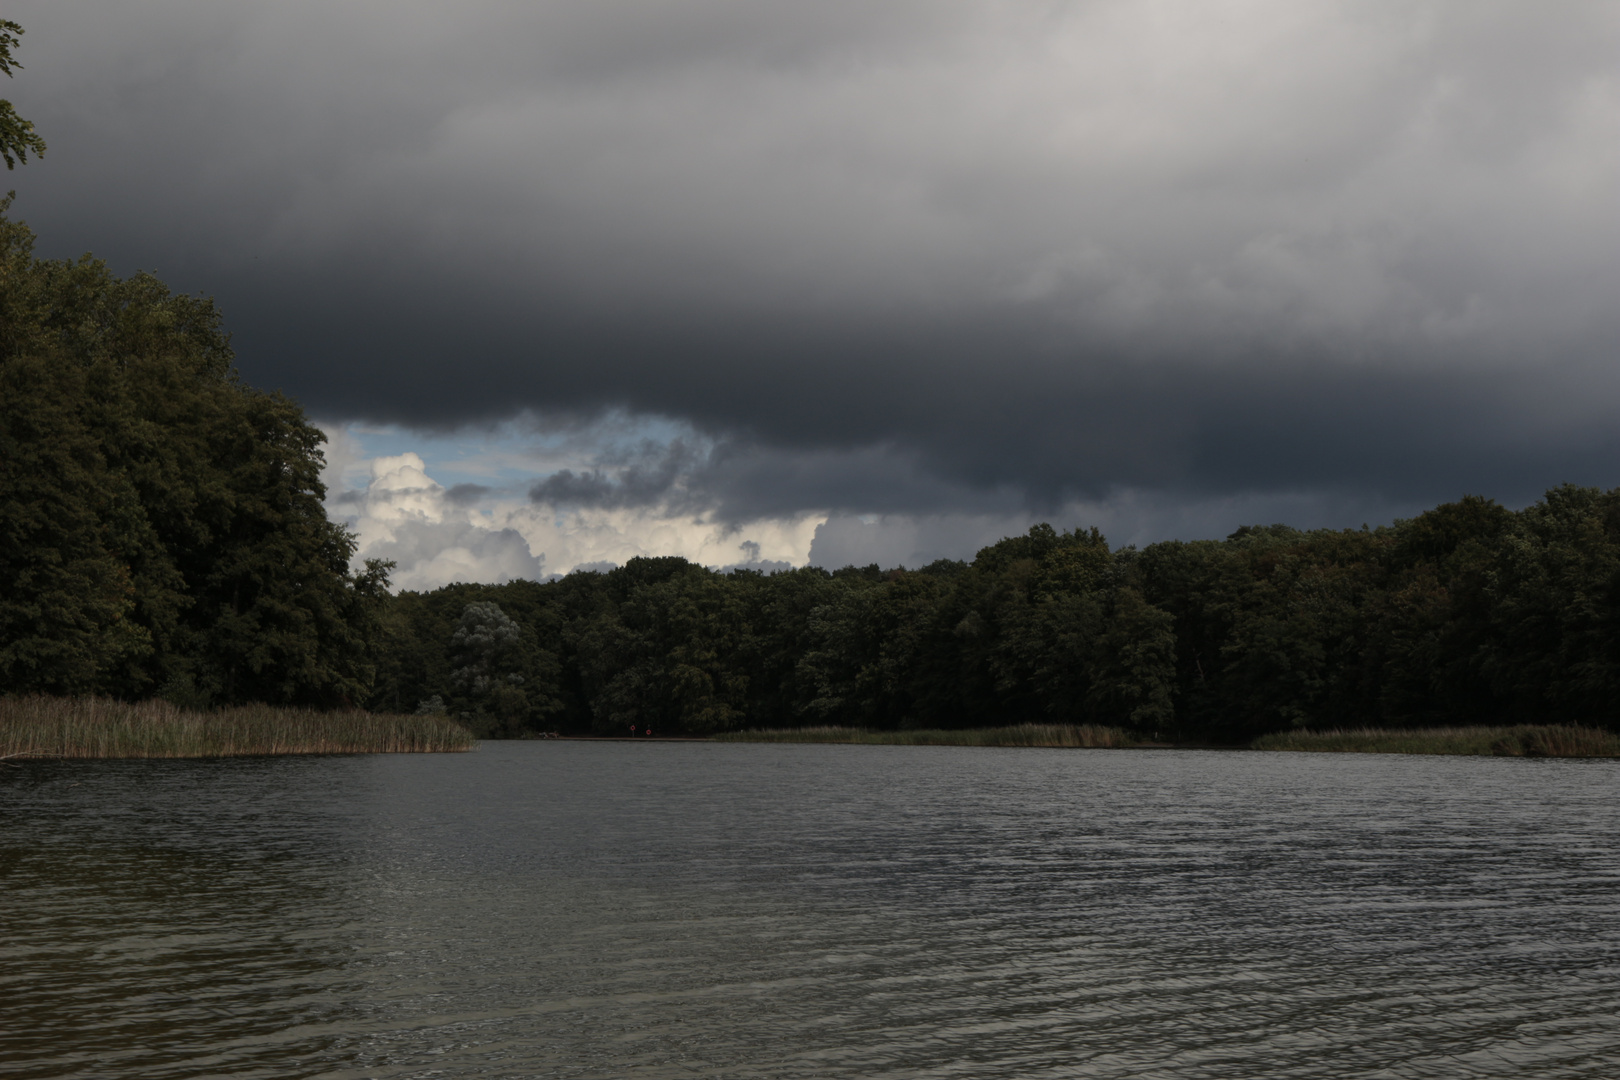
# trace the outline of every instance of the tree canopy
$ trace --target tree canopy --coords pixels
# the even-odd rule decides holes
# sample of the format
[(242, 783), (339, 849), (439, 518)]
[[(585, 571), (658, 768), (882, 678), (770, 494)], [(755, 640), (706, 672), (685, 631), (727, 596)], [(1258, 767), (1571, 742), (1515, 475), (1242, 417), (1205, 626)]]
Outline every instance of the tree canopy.
[(333, 704), (359, 701), (369, 694), (372, 670), (370, 622), (385, 592), (386, 566), (350, 571), (354, 540), (324, 515), (321, 434), (286, 396), (252, 389), (239, 380), (218, 311), (208, 299), (174, 294), (149, 273), (118, 279), (99, 259), (35, 259), (31, 231), (8, 217), (10, 199), (0, 201), (0, 692), (108, 693), (131, 698), (158, 692), (189, 704), (247, 701)]
[(1386, 726), (1553, 721), (1613, 726), (1620, 693), (1620, 492), (1563, 486), (1519, 513), (1474, 495), (1382, 529), (1300, 531), (1283, 525), (1242, 527), (1225, 539), (1112, 549), (1096, 530), (1060, 532), (1044, 524), (981, 550), (970, 563), (944, 561), (917, 570), (865, 568), (717, 573), (674, 558), (637, 559), (609, 573), (579, 572), (553, 582), (455, 586), (391, 598), (384, 618), (391, 629), (377, 689), (396, 708), (441, 695), (490, 731), (489, 708), (468, 699), (459, 635), (498, 609), (508, 636), (545, 662), (524, 667), (523, 693), (546, 707), (526, 709), (517, 727), (624, 735), (630, 727), (670, 734), (827, 724), (888, 728), (987, 726), (1033, 721), (1104, 723), (1169, 738), (1224, 743), (1297, 727)]

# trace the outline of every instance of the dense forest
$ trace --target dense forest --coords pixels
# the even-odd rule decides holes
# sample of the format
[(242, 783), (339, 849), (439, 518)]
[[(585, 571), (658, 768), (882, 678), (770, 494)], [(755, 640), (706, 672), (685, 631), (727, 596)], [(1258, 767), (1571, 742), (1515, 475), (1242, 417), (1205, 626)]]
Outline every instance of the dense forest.
[(843, 725), (883, 728), (984, 726), (1039, 721), (1106, 723), (1177, 740), (1238, 741), (1293, 727), (1551, 721), (1613, 726), (1620, 682), (1620, 492), (1562, 486), (1520, 512), (1471, 496), (1386, 528), (1303, 532), (1281, 525), (1242, 528), (1225, 539), (1112, 549), (1096, 530), (1057, 531), (1045, 524), (981, 550), (971, 562), (940, 561), (922, 568), (715, 572), (677, 558), (641, 558), (611, 572), (389, 595), (386, 563), (353, 567), (354, 538), (323, 513), (321, 436), (291, 399), (243, 385), (213, 303), (172, 293), (147, 273), (119, 279), (96, 259), (39, 260), (25, 225), (0, 217), (0, 693), (100, 694), (204, 707), (256, 702), (451, 712), (488, 737), (536, 732), (702, 734), (744, 728)]
[(700, 734), (730, 729), (836, 724), (881, 728), (985, 726), (1031, 721), (1104, 723), (1175, 739), (1231, 743), (1294, 727), (1558, 721), (1611, 726), (1620, 692), (1620, 494), (1566, 485), (1520, 513), (1472, 496), (1387, 528), (1304, 532), (1280, 525), (1240, 529), (1225, 540), (1163, 543), (1113, 551), (1095, 531), (1058, 532), (1045, 524), (981, 550), (971, 563), (942, 561), (917, 570), (866, 568), (717, 573), (675, 558), (639, 559), (608, 573), (576, 573), (554, 582), (456, 586), (394, 597), (383, 611), (376, 701), (393, 709), (445, 707), (491, 735), (545, 728), (568, 732)]

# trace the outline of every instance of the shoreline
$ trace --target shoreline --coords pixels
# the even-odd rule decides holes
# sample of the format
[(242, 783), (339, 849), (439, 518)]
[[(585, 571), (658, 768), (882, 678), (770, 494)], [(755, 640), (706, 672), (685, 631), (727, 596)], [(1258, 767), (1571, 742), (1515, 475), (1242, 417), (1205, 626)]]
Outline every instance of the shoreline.
[(722, 742), (813, 743), (849, 745), (909, 745), (1100, 749), (1250, 751), (1274, 753), (1362, 753), (1420, 755), (1575, 758), (1620, 758), (1620, 735), (1600, 729), (1565, 725), (1534, 724), (1400, 729), (1345, 728), (1270, 734), (1243, 744), (1184, 743), (1134, 738), (1124, 730), (1062, 725), (1023, 725), (1011, 727), (950, 730), (884, 731), (831, 727), (724, 733), (709, 740)]
[[(375, 714), (357, 710), (327, 712), (256, 705), (207, 712), (183, 709), (161, 700), (127, 703), (97, 698), (34, 697), (0, 698), (0, 766), (47, 760), (130, 758), (192, 759), (230, 757), (340, 754), (468, 752), (480, 743), (466, 728), (440, 715)], [(1620, 759), (1620, 735), (1603, 729), (1557, 724), (1484, 725), (1425, 728), (1343, 728), (1272, 733), (1241, 744), (1166, 741), (1102, 725), (1021, 724), (969, 729), (877, 730), (829, 726), (684, 735), (642, 736), (550, 733), (513, 740), (631, 743), (756, 743), (1074, 749), (1184, 750)]]
[(325, 754), (466, 752), (479, 741), (458, 724), (438, 716), (370, 713), (359, 710), (320, 712), (314, 710), (251, 705), (210, 712), (182, 709), (162, 700), (128, 703), (100, 698), (32, 697), (0, 698), (0, 762), (15, 766), (24, 761), (125, 758), (187, 759)]

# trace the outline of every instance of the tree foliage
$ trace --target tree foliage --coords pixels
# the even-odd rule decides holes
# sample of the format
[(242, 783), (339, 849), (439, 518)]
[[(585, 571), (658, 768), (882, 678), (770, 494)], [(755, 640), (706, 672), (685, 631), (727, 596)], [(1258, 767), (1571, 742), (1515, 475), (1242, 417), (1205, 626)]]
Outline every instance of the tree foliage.
[(480, 736), (516, 736), (530, 729), (559, 706), (550, 691), (558, 676), (555, 655), (538, 647), (533, 631), (516, 623), (494, 601), (475, 601), (465, 606), (450, 639), (449, 703), (447, 708)]
[(386, 591), (386, 565), (352, 573), (353, 539), (324, 515), (321, 436), (289, 398), (249, 388), (238, 379), (218, 312), (207, 299), (173, 294), (149, 273), (120, 279), (89, 255), (75, 261), (35, 259), (31, 232), (5, 215), (10, 199), (0, 202), (0, 692), (108, 693), (130, 698), (158, 693), (192, 705), (250, 701), (325, 704), (362, 701), (371, 691), (376, 620)]
[[(20, 117), (9, 100), (0, 99), (0, 159), (4, 160), (8, 170), (12, 170), (19, 161), (26, 162), (28, 153), (32, 152), (36, 157), (44, 155), (46, 145), (41, 136), (35, 131), (33, 123)], [(12, 52), (20, 43), (19, 38), (25, 32), (20, 25), (10, 20), (0, 20), (0, 73), (13, 78), (13, 71), (22, 67), (13, 57)]]
[(1556, 721), (1613, 726), (1620, 693), (1620, 493), (1565, 486), (1518, 513), (1470, 496), (1387, 528), (1304, 532), (1280, 525), (1246, 527), (1219, 541), (1169, 542), (1114, 551), (1095, 530), (1060, 532), (1044, 525), (985, 548), (970, 563), (942, 562), (916, 570), (859, 567), (720, 574), (677, 559), (637, 559), (611, 573), (577, 573), (553, 582), (456, 587), (395, 597), (383, 618), (396, 628), (383, 650), (382, 695), (408, 703), (458, 692), (457, 618), (497, 604), (548, 659), (524, 693), (549, 695), (546, 711), (530, 710), (523, 726), (603, 733), (701, 734), (736, 728), (832, 724), (884, 728), (982, 726), (1033, 721), (1113, 724), (1162, 737), (1225, 743), (1297, 727)]

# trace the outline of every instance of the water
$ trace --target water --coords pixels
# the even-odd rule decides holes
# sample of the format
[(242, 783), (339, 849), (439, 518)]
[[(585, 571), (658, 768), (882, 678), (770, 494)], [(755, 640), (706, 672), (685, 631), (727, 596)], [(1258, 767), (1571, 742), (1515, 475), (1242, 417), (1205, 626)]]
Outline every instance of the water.
[(1189, 752), (567, 742), (487, 744), (475, 754), (190, 762), (66, 762), (0, 770), (0, 1074), (9, 1078), (360, 1077), (1081, 1077), (1092, 1078), (1613, 1077), (1620, 1058), (1620, 764), (1611, 762)]

